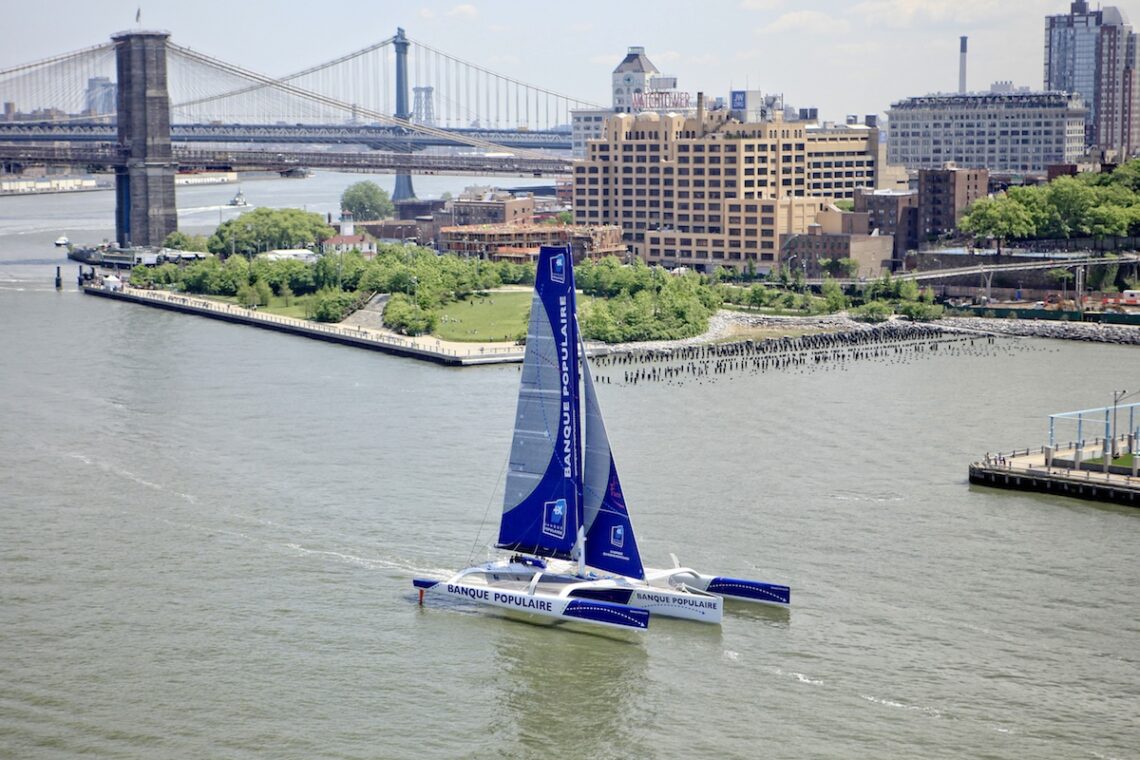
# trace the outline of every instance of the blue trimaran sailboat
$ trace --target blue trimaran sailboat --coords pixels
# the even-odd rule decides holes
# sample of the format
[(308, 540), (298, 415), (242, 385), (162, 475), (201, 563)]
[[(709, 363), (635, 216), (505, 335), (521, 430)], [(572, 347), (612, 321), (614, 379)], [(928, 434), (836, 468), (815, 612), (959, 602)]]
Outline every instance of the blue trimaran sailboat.
[(463, 569), (448, 580), (414, 579), (422, 603), (426, 594), (438, 594), (539, 617), (586, 622), (620, 628), (645, 629), (650, 613), (714, 623), (721, 622), (724, 598), (783, 605), (791, 601), (788, 586), (701, 574), (676, 562), (670, 570), (643, 567), (578, 330), (570, 248), (543, 246), (538, 264), (497, 548), (513, 552), (512, 557)]

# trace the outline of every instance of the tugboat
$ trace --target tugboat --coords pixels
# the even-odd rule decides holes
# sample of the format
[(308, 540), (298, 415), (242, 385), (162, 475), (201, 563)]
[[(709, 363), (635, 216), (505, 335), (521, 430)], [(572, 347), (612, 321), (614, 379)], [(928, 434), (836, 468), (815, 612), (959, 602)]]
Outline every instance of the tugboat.
[(228, 202), (228, 206), (233, 207), (245, 207), (250, 205), (246, 199), (243, 192), (239, 189), (235, 196)]

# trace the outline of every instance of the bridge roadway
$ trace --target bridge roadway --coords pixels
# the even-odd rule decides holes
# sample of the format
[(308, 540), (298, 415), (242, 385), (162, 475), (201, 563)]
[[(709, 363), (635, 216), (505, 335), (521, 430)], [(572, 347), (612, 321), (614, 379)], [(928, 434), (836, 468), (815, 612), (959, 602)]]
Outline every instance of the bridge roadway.
[[(537, 158), (496, 155), (426, 155), (422, 153), (346, 152), (278, 152), (262, 150), (193, 150), (183, 146), (174, 146), (174, 160), (182, 168), (213, 170), (244, 170), (263, 169), (283, 171), (300, 167), (382, 173), (533, 176), (549, 176), (565, 174), (572, 170), (569, 158)], [(36, 164), (80, 164), (95, 167), (124, 166), (125, 160), (117, 146), (108, 144), (81, 144), (65, 146), (0, 145), (0, 162)]]
[[(436, 134), (421, 133), (411, 128), (389, 125), (235, 124), (172, 124), (171, 139), (177, 143), (361, 144), (380, 149), (395, 150), (417, 150), (429, 147), (466, 145)], [(117, 127), (111, 123), (57, 122), (0, 122), (0, 142), (99, 142), (112, 143), (117, 141)], [(571, 134), (567, 131), (537, 131), (502, 129), (465, 128), (445, 130), (458, 136), (484, 141), (509, 148), (571, 150)]]

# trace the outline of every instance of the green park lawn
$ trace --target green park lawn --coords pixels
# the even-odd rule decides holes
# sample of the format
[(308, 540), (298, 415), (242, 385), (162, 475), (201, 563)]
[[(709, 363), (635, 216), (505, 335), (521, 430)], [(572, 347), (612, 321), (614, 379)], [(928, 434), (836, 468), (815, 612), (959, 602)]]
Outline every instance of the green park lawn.
[(532, 292), (521, 291), (498, 291), (447, 304), (442, 310), (435, 335), (444, 340), (463, 342), (490, 342), (513, 341), (525, 336), (528, 322)]

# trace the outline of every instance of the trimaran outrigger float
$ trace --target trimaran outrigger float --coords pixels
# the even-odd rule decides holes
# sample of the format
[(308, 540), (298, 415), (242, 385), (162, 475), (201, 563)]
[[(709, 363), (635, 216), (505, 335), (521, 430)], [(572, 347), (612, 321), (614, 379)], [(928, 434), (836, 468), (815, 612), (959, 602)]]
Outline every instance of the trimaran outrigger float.
[(791, 600), (788, 586), (703, 574), (679, 565), (664, 570), (643, 567), (578, 329), (570, 248), (543, 246), (539, 256), (497, 547), (512, 553), (509, 558), (468, 567), (446, 580), (414, 579), (421, 601), (436, 594), (538, 617), (628, 629), (646, 629), (650, 613), (711, 623), (721, 623), (724, 599), (786, 606)]

